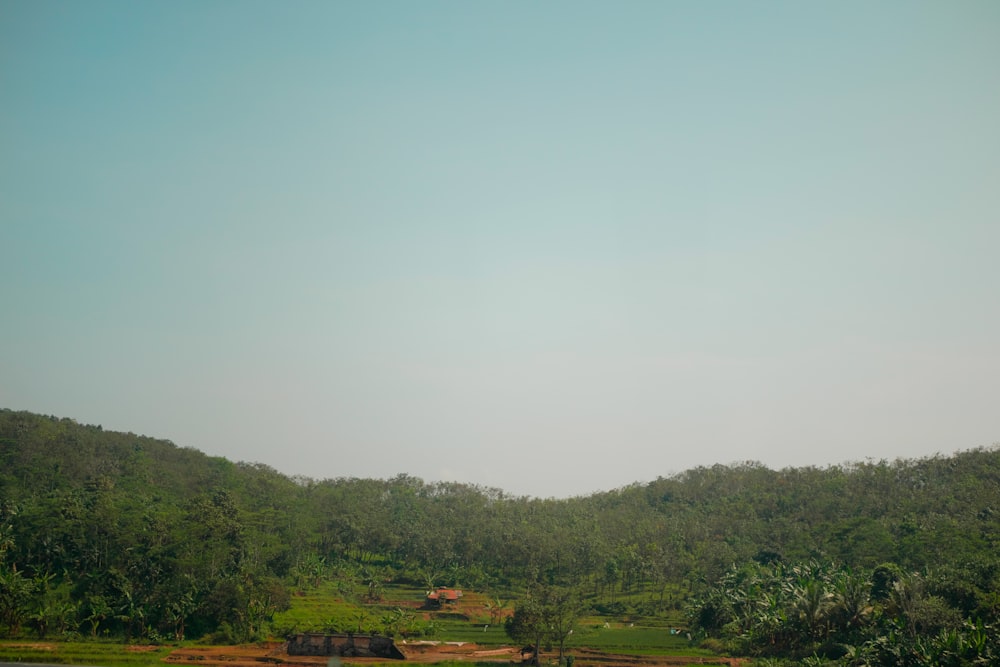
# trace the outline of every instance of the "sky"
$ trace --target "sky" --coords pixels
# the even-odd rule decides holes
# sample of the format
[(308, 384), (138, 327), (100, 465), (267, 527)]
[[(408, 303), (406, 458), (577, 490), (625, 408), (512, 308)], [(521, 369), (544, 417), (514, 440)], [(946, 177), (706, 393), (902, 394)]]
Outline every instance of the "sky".
[(500, 2), (0, 1), (0, 407), (68, 417), (315, 479), (411, 475), (429, 481), (459, 481), (542, 498), (587, 495), (710, 465), (757, 461), (774, 468), (941, 455), (1000, 443), (1000, 2), (951, 2)]

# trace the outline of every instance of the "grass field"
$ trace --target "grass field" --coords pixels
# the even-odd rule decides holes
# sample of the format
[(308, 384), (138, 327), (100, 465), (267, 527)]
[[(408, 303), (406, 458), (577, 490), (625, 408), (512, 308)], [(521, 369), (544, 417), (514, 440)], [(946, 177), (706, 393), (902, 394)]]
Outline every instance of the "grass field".
[(171, 646), (143, 647), (139, 650), (135, 647), (127, 646), (121, 642), (101, 641), (70, 642), (28, 641), (0, 641), (0, 662), (50, 663), (56, 664), (91, 665), (103, 667), (145, 667), (153, 665), (163, 665), (162, 661), (175, 647)]

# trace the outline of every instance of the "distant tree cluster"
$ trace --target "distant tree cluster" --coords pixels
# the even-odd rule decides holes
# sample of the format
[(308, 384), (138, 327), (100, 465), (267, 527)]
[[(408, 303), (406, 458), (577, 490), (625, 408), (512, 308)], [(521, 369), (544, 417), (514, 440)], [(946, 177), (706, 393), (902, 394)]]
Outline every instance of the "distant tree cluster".
[[(995, 448), (911, 461), (867, 462), (834, 467), (772, 470), (755, 463), (698, 468), (675, 476), (586, 497), (555, 499), (516, 497), (496, 489), (456, 483), (429, 483), (403, 474), (387, 480), (290, 478), (262, 465), (230, 462), (164, 441), (29, 413), (0, 410), (0, 632), (12, 636), (24, 634), (163, 638), (212, 636), (232, 642), (264, 636), (273, 613), (287, 606), (291, 589), (334, 580), (346, 591), (361, 586), (374, 601), (389, 581), (517, 593), (522, 619), (544, 590), (573, 590), (574, 599), (594, 612), (611, 614), (675, 612), (696, 599), (696, 627), (746, 654), (803, 655), (839, 643), (874, 656), (882, 637), (936, 638), (943, 632), (975, 644), (976, 627), (996, 627), (1000, 536), (1000, 452)], [(897, 572), (892, 584), (922, 591), (913, 610), (901, 612), (892, 597), (873, 598), (876, 578)], [(852, 621), (834, 601), (847, 581), (868, 591), (867, 603)], [(750, 622), (773, 604), (771, 625)]]

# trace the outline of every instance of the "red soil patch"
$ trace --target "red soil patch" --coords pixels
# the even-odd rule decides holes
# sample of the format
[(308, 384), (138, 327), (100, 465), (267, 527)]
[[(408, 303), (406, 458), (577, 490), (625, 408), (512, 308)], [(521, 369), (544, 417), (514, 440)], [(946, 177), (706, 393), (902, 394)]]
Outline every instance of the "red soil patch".
[(47, 643), (12, 643), (4, 645), (8, 648), (27, 649), (50, 651), (56, 651), (56, 645)]

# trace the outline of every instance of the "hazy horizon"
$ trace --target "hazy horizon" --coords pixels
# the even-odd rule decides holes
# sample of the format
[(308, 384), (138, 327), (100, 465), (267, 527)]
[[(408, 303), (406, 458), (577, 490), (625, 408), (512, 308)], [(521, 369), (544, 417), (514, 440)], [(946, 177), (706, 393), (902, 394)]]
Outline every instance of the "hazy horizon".
[(774, 468), (950, 454), (1000, 442), (1000, 85), (1000, 4), (987, 2), (705, 3), (219, 2), (0, 2), (0, 405), (165, 439), (231, 460), (263, 463), (291, 476), (447, 479), (541, 497), (584, 495), (718, 463), (757, 461)]

